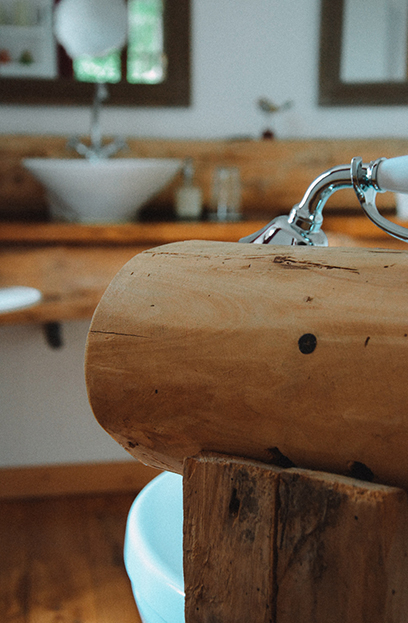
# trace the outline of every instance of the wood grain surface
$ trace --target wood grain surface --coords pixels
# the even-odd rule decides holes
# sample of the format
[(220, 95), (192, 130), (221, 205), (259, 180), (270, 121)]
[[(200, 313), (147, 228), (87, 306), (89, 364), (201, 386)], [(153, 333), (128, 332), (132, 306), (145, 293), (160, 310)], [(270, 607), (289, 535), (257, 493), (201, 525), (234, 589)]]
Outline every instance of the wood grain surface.
[(239, 458), (205, 454), (186, 460), (184, 471), (184, 572), (186, 599), (186, 623), (206, 623), (213, 620), (228, 623), (369, 623), (405, 623), (408, 616), (408, 499), (406, 491), (325, 473), (293, 468), (283, 469)]
[(89, 333), (86, 360), (86, 374), (90, 403), (100, 424), (137, 459), (154, 466), (181, 472), (184, 459), (203, 451), (214, 451), (268, 461), (275, 446), (297, 466), (344, 473), (356, 462), (364, 463), (380, 482), (408, 487), (408, 367), (408, 253), (398, 250), (246, 246), (241, 244), (192, 241), (159, 247), (138, 255), (122, 269), (109, 286), (96, 311)]
[(127, 493), (118, 495), (80, 496), (64, 496), (44, 499), (0, 501), (1, 558), (0, 571), (0, 620), (4, 623), (80, 623), (141, 623), (124, 566), (122, 553), (127, 515), (136, 494)]
[(223, 622), (246, 623), (253, 620), (257, 623), (269, 623), (273, 615), (276, 588), (274, 578), (276, 563), (273, 543), (277, 510), (278, 471), (268, 466), (232, 458), (228, 459), (204, 457), (200, 459), (188, 459), (185, 463), (183, 475), (183, 551), (186, 600), (185, 605), (186, 623), (202, 623), (213, 620)]

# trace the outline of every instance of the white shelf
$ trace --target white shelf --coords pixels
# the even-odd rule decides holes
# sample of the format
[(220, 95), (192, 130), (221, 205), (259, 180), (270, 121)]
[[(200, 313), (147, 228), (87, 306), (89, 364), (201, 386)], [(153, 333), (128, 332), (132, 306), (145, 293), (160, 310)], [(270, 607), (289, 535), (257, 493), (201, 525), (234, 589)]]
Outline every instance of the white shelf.
[(8, 63), (0, 63), (0, 76), (7, 77), (12, 77), (51, 78), (49, 79), (56, 77), (56, 72), (49, 69), (44, 65), (40, 63), (33, 63), (27, 64), (15, 62), (10, 62)]
[(4, 24), (0, 24), (0, 33), (1, 41), (3, 41), (3, 37), (17, 36), (18, 37), (42, 37), (47, 36), (48, 31), (48, 27), (45, 25), (37, 25), (25, 26)]
[[(52, 0), (37, 0), (36, 5), (30, 4), (32, 11), (31, 15), (39, 19), (38, 23), (30, 25), (6, 24), (0, 24), (0, 49), (8, 53), (11, 60), (7, 62), (0, 62), (0, 76), (7, 77), (55, 78), (57, 74), (57, 49), (52, 26)], [(8, 0), (0, 0), (0, 8), (12, 15), (12, 6)], [(31, 63), (20, 62), (21, 57), (25, 54), (29, 54), (32, 59)]]

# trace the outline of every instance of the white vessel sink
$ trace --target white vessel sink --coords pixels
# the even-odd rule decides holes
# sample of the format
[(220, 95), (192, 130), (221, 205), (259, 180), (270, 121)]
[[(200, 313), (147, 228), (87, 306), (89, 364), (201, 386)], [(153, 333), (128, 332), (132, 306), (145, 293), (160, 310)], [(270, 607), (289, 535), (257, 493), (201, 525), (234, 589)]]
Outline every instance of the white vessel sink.
[(136, 498), (129, 513), (127, 524), (124, 553), (126, 569), (130, 579), (137, 606), (143, 623), (184, 623), (184, 592), (182, 539), (183, 523), (182, 477), (176, 474), (165, 472), (149, 483)]
[(23, 160), (23, 165), (43, 184), (47, 191), (51, 214), (55, 219), (76, 222), (95, 223), (124, 222), (135, 219), (140, 208), (157, 194), (170, 182), (182, 165), (182, 160), (174, 159), (144, 159), (129, 158), (105, 159), (94, 161), (79, 159), (28, 158)]
[(16, 311), (30, 307), (40, 302), (42, 297), (41, 292), (35, 288), (23, 286), (11, 286), (0, 288), (0, 314)]

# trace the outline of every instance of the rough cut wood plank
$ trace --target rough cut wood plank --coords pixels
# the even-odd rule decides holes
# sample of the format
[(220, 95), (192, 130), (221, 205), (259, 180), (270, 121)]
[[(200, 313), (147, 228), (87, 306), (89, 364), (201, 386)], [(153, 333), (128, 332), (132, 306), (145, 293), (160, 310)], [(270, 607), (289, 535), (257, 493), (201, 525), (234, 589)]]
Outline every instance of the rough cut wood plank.
[(408, 619), (408, 500), (406, 492), (399, 489), (366, 483), (329, 474), (290, 469), (281, 473), (279, 481), (279, 510), (278, 514), (276, 582), (277, 588), (276, 623), (292, 623), (297, 620), (306, 623), (405, 623)]
[(295, 623), (406, 623), (408, 618), (408, 496), (403, 490), (325, 473), (295, 469), (283, 469), (238, 458), (204, 454), (186, 460), (184, 471), (184, 571), (186, 598), (186, 623), (248, 623)]
[[(247, 235), (255, 232), (269, 222), (265, 219), (256, 221), (245, 221), (234, 223), (193, 222), (157, 223), (133, 223), (104, 226), (98, 225), (55, 223), (31, 223), (5, 222), (0, 225), (0, 243), (8, 245), (36, 245), (40, 246), (63, 245), (104, 245), (123, 245), (158, 246), (162, 244), (189, 239), (212, 240), (234, 242)], [(323, 229), (327, 234), (338, 234), (349, 237), (353, 241), (355, 246), (371, 242), (384, 247), (396, 241), (376, 226), (365, 216), (329, 216), (324, 218)], [(407, 227), (407, 223), (390, 216), (391, 221)]]
[(222, 623), (271, 623), (273, 619), (274, 593), (274, 538), (278, 476), (278, 470), (268, 466), (238, 459), (203, 456), (202, 458), (186, 459), (183, 482), (184, 542), (184, 573), (186, 600), (185, 605), (186, 623), (207, 623), (211, 621)]
[[(381, 243), (391, 243), (395, 241), (391, 236), (379, 228), (365, 216), (354, 216), (348, 218), (344, 216), (328, 216), (324, 218), (322, 229), (327, 233), (337, 233), (350, 236), (355, 242), (355, 246), (360, 246), (362, 243), (371, 241), (381, 246), (387, 246)], [(393, 216), (388, 217), (391, 222), (396, 223), (404, 227), (408, 227), (408, 222), (400, 220)], [(407, 243), (403, 243), (400, 247), (408, 249)]]
[[(26, 285), (40, 288), (43, 294), (43, 303), (27, 310), (0, 315), (0, 324), (36, 323), (91, 318), (103, 292), (118, 270), (137, 253), (160, 244), (189, 239), (227, 241), (237, 241), (242, 237), (261, 228), (268, 221), (249, 221), (229, 224), (207, 223), (176, 223), (132, 224), (108, 226), (51, 223), (37, 224), (4, 223), (0, 225), (0, 287), (10, 285)], [(329, 217), (325, 226), (330, 246), (362, 246), (407, 249), (407, 245), (383, 233), (366, 218), (355, 219)]]
[(261, 227), (263, 222), (229, 224), (177, 224), (135, 225), (106, 227), (56, 224), (32, 225), (0, 224), (0, 240), (3, 244), (0, 250), (0, 286), (23, 285), (37, 288), (44, 294), (40, 304), (27, 309), (0, 315), (0, 325), (6, 325), (87, 319), (91, 318), (103, 293), (117, 272), (136, 254), (158, 244), (191, 238), (204, 238), (237, 240)]

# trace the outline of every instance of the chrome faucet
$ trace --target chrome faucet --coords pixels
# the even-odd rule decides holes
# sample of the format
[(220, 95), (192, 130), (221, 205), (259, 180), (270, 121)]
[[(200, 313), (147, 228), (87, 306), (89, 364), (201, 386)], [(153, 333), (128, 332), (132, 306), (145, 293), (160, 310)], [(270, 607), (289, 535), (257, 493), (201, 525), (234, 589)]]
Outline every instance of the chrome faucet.
[(68, 148), (73, 149), (79, 154), (90, 160), (94, 161), (108, 158), (123, 149), (127, 147), (126, 142), (122, 139), (115, 138), (112, 142), (103, 145), (100, 118), (102, 103), (108, 98), (109, 94), (106, 84), (102, 83), (97, 83), (91, 112), (91, 124), (90, 133), (91, 143), (89, 146), (84, 143), (76, 136), (70, 138), (67, 144)]
[(295, 205), (287, 216), (280, 216), (274, 219), (260, 230), (240, 240), (240, 242), (263, 244), (328, 246), (327, 237), (321, 229), (323, 221), (322, 211), (329, 197), (336, 191), (347, 188), (353, 188), (364, 212), (377, 226), (392, 236), (404, 241), (408, 242), (408, 229), (392, 222), (381, 216), (376, 207), (375, 200), (377, 192), (391, 191), (408, 193), (408, 155), (391, 159), (381, 158), (367, 164), (363, 163), (361, 158), (353, 158), (350, 165), (341, 165), (330, 169), (320, 175), (308, 188), (301, 202)]

